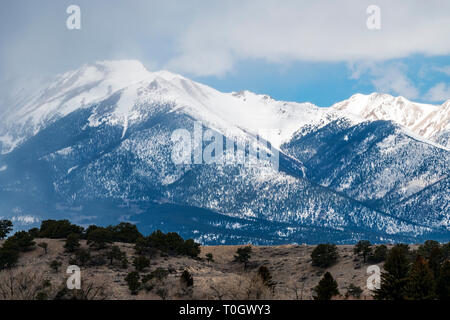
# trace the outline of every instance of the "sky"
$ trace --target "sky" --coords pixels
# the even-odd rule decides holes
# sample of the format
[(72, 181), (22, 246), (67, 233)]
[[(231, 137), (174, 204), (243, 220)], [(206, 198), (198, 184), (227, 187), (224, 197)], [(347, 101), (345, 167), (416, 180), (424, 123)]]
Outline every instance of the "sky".
[[(84, 64), (100, 60), (123, 59), (138, 59), (151, 71), (166, 69), (226, 92), (246, 90), (268, 95), (280, 100), (304, 102), (308, 101), (320, 106), (329, 106), (356, 93), (383, 92), (421, 102), (440, 104), (450, 98), (450, 1), (446, 0), (367, 0), (313, 1), (291, 0), (165, 0), (161, 1), (145, 0), (1, 0), (0, 5), (0, 95), (5, 95), (13, 87), (33, 84), (32, 79), (79, 68)], [(66, 21), (72, 15), (65, 11), (71, 4), (80, 7), (80, 29), (68, 29)]]

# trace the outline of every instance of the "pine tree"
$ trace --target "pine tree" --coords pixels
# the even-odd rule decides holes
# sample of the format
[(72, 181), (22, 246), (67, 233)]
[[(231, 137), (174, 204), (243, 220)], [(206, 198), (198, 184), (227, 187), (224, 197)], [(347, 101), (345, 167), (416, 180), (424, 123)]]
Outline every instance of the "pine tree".
[(427, 257), (429, 264), (429, 266), (434, 275), (435, 280), (439, 277), (440, 271), (441, 266), (444, 261), (444, 255), (442, 249), (439, 247), (435, 247), (431, 249), (428, 259)]
[(9, 220), (0, 220), (0, 240), (5, 238), (12, 230), (13, 229), (13, 225), (11, 221)]
[(125, 280), (127, 283), (130, 291), (132, 295), (137, 295), (141, 286), (139, 280), (140, 280), (140, 276), (138, 272), (130, 272), (125, 278)]
[(427, 261), (419, 255), (418, 255), (411, 269), (405, 288), (405, 295), (406, 299), (411, 300), (429, 300), (435, 298), (435, 286), (434, 277), (433, 273), (429, 267)]
[(314, 299), (317, 300), (330, 300), (334, 296), (339, 295), (338, 285), (337, 283), (329, 272), (326, 272), (323, 277), (320, 281), (319, 283), (313, 290), (315, 294)]
[(369, 255), (368, 260), (371, 263), (379, 263), (385, 261), (387, 257), (388, 251), (388, 249), (386, 245), (378, 245), (380, 246), (376, 246), (372, 253)]
[(409, 256), (408, 247), (404, 245), (395, 245), (389, 252), (384, 266), (385, 272), (382, 272), (380, 288), (375, 291), (375, 298), (381, 300), (404, 300), (404, 288), (407, 280), (409, 269)]
[(133, 261), (133, 266), (135, 267), (136, 271), (142, 271), (146, 268), (150, 266), (150, 261), (147, 257), (143, 256), (137, 256), (139, 257), (135, 257)]
[(440, 246), (439, 242), (432, 240), (428, 240), (424, 242), (424, 244), (419, 246), (417, 253), (419, 255), (426, 259), (429, 259), (432, 251), (437, 248), (438, 248), (439, 250)]
[(108, 252), (107, 251), (106, 256), (110, 261), (110, 265), (112, 265), (114, 260), (114, 259), (119, 260), (120, 260), (123, 258), (124, 254), (120, 249), (118, 246), (112, 246)]
[(75, 252), (80, 247), (80, 243), (79, 241), (80, 237), (79, 234), (73, 233), (72, 233), (67, 236), (67, 238), (64, 247), (67, 252)]
[(354, 249), (354, 253), (359, 256), (362, 256), (365, 264), (367, 262), (367, 258), (372, 252), (371, 244), (369, 241), (365, 240), (361, 240), (355, 245)]
[(247, 265), (251, 256), (252, 250), (251, 246), (247, 246), (247, 247), (238, 248), (236, 253), (238, 254), (234, 256), (235, 261), (238, 262), (243, 263), (244, 265), (244, 269), (248, 268), (247, 267)]
[(319, 244), (313, 251), (311, 254), (312, 262), (313, 265), (316, 266), (323, 268), (326, 268), (334, 264), (337, 260), (339, 256), (336, 245), (332, 244)]
[(442, 265), (440, 272), (439, 278), (437, 280), (436, 292), (439, 300), (441, 300), (450, 301), (450, 260), (446, 260)]

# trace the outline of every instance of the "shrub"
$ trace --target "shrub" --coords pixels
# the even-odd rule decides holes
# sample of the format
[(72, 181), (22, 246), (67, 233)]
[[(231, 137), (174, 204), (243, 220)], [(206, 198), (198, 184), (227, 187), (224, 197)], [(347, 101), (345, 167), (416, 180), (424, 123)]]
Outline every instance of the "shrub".
[(161, 281), (166, 278), (169, 274), (169, 271), (165, 269), (161, 268), (158, 268), (152, 272), (151, 273), (150, 275), (151, 279), (156, 279), (160, 281)]
[(61, 267), (62, 263), (60, 261), (54, 260), (52, 262), (51, 260), (50, 267), (56, 272), (58, 272), (58, 269)]
[(104, 257), (103, 255), (94, 255), (96, 256), (91, 256), (89, 260), (88, 261), (88, 265), (91, 266), (101, 266), (106, 265), (107, 261)]
[(19, 252), (16, 250), (9, 249), (5, 248), (0, 248), (0, 270), (12, 268), (17, 262), (19, 257)]
[(379, 263), (385, 261), (388, 253), (388, 249), (386, 245), (378, 245), (380, 246), (376, 246), (372, 253), (372, 254), (369, 255), (368, 260), (371, 263)]
[(162, 300), (166, 300), (168, 296), (168, 289), (164, 287), (161, 287), (156, 290), (156, 294), (161, 297)]
[(91, 256), (89, 251), (81, 248), (82, 249), (78, 249), (75, 253), (75, 258), (76, 264), (78, 264), (82, 266), (84, 266), (91, 260)]
[(351, 283), (347, 289), (346, 296), (347, 298), (351, 296), (355, 297), (356, 298), (360, 298), (363, 291), (361, 288)]
[(125, 278), (125, 280), (127, 283), (130, 291), (132, 295), (137, 295), (140, 288), (140, 283), (139, 281), (140, 277), (138, 272), (130, 272)]
[(46, 292), (42, 291), (41, 291), (37, 293), (35, 297), (36, 300), (47, 300), (48, 298), (48, 294)]
[(214, 261), (212, 253), (208, 253), (207, 255), (206, 253), (206, 258), (208, 262), (213, 262)]
[(147, 257), (143, 256), (139, 256), (133, 259), (133, 266), (135, 267), (136, 271), (142, 271), (146, 268), (150, 266), (150, 261)]
[(187, 239), (184, 244), (182, 253), (188, 256), (193, 258), (197, 257), (200, 253), (201, 252), (200, 248), (200, 244), (196, 243), (195, 243), (193, 239)]
[(67, 236), (67, 238), (64, 247), (67, 252), (74, 252), (79, 249), (80, 245), (79, 238), (80, 240), (80, 235), (75, 233), (72, 233)]
[(110, 261), (110, 265), (112, 265), (114, 260), (114, 259), (119, 260), (120, 260), (123, 258), (124, 254), (120, 249), (118, 246), (112, 246), (108, 252), (107, 251), (106, 256)]
[(17, 232), (6, 240), (3, 245), (3, 248), (7, 249), (14, 250), (21, 252), (24, 252), (32, 250), (35, 243), (33, 240), (33, 238), (28, 232), (24, 231), (20, 231), (18, 232)]
[(87, 236), (88, 244), (89, 244), (97, 249), (103, 249), (105, 248), (107, 243), (111, 243), (113, 241), (113, 237), (111, 231), (105, 228), (99, 227), (98, 227), (88, 233)]
[(28, 229), (28, 233), (34, 238), (39, 238), (40, 236), (40, 232), (39, 228), (33, 228), (29, 230)]
[(131, 243), (135, 243), (138, 239), (143, 237), (141, 233), (138, 230), (136, 226), (130, 223), (127, 223), (123, 222), (116, 226), (109, 226), (107, 229), (111, 232), (113, 239), (113, 241), (118, 242)]
[(129, 262), (126, 256), (124, 255), (121, 260), (120, 262), (121, 264), (121, 268), (125, 269), (129, 268), (128, 267)]
[(193, 278), (189, 271), (188, 270), (184, 270), (181, 276), (180, 280), (182, 285), (188, 288), (193, 286)]
[(43, 238), (47, 238), (58, 239), (66, 238), (73, 233), (81, 235), (83, 231), (82, 227), (75, 225), (71, 223), (67, 220), (44, 220), (41, 224), (39, 235)]
[(260, 266), (257, 273), (258, 275), (261, 279), (264, 285), (269, 288), (273, 288), (275, 285), (275, 284), (272, 280), (272, 276), (269, 270), (266, 266)]
[(316, 266), (323, 268), (326, 268), (334, 264), (337, 260), (339, 256), (338, 253), (336, 245), (332, 244), (319, 244), (313, 251), (311, 255), (313, 265)]
[(165, 234), (159, 230), (157, 230), (147, 237), (145, 238), (137, 238), (136, 243), (135, 249), (138, 254), (148, 254), (153, 255), (158, 250), (165, 254), (176, 255), (184, 255), (196, 258), (200, 252), (200, 245), (196, 243), (191, 239), (185, 240), (175, 232), (170, 232)]

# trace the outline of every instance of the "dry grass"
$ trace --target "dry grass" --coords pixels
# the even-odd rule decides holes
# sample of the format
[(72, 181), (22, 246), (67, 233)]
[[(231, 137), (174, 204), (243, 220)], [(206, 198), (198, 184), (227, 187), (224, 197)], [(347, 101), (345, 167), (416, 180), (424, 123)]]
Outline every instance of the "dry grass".
[[(123, 269), (117, 264), (110, 266), (108, 261), (105, 265), (92, 267), (81, 267), (82, 284), (88, 293), (86, 298), (97, 299), (205, 299), (223, 300), (244, 299), (312, 299), (312, 291), (326, 271), (330, 272), (336, 280), (343, 296), (348, 285), (353, 284), (364, 289), (360, 299), (371, 299), (371, 294), (366, 287), (367, 276), (366, 271), (368, 265), (362, 265), (361, 261), (355, 259), (352, 246), (338, 246), (340, 257), (337, 263), (326, 270), (311, 266), (310, 255), (315, 246), (284, 245), (286, 246), (252, 246), (253, 251), (248, 268), (245, 271), (243, 265), (234, 262), (234, 256), (238, 246), (210, 246), (201, 248), (200, 260), (186, 257), (156, 257), (151, 260), (151, 266), (140, 275), (147, 274), (159, 267), (170, 271), (166, 279), (147, 284), (151, 290), (141, 289), (138, 295), (131, 295), (124, 279), (129, 272), (134, 271), (130, 262), (128, 269)], [(44, 242), (48, 243), (48, 251), (46, 255), (43, 249), (38, 247), (34, 250), (21, 255), (17, 267), (12, 270), (0, 272), (0, 299), (33, 299), (41, 289), (42, 280), (48, 280), (51, 284), (50, 297), (65, 284), (67, 277), (66, 270), (72, 255), (63, 251), (64, 240), (44, 239), (36, 239), (36, 243)], [(12, 274), (28, 276), (21, 280), (31, 284), (24, 292), (19, 294), (15, 293), (13, 297), (6, 293), (8, 281)], [(262, 265), (268, 268), (276, 285), (273, 289), (267, 288), (257, 276), (257, 268)], [(194, 276), (194, 286), (187, 291), (180, 283), (180, 275), (186, 269)], [(131, 262), (135, 254), (132, 244), (116, 243)], [(58, 260), (63, 264), (57, 273), (49, 267), (52, 260)], [(210, 252), (213, 256), (214, 262), (207, 262), (205, 256)], [(93, 255), (104, 254), (104, 251), (92, 251)], [(83, 298), (83, 292), (79, 292), (78, 298)], [(82, 241), (82, 247), (87, 248), (86, 242)]]

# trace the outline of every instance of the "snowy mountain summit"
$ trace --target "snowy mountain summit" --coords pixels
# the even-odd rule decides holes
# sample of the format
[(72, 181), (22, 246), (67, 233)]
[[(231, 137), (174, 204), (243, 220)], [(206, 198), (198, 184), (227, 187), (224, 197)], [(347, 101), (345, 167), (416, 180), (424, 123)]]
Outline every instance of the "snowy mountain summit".
[[(328, 108), (321, 108), (309, 103), (277, 101), (268, 96), (247, 91), (224, 93), (168, 71), (150, 72), (137, 60), (96, 62), (58, 76), (31, 94), (8, 97), (0, 115), (0, 209), (18, 221), (34, 222), (47, 218), (69, 218), (79, 223), (115, 223), (118, 219), (136, 222), (144, 230), (160, 229), (175, 231), (204, 243), (233, 243), (352, 242), (362, 238), (377, 241), (415, 241), (421, 237), (449, 241), (450, 223), (450, 185), (449, 174), (450, 100), (440, 106), (422, 104), (384, 94), (355, 95)], [(279, 170), (240, 164), (207, 164), (177, 165), (170, 159), (173, 148), (172, 133), (181, 128), (193, 132), (197, 123), (238, 143), (254, 142), (257, 135), (268, 141), (279, 151)]]

